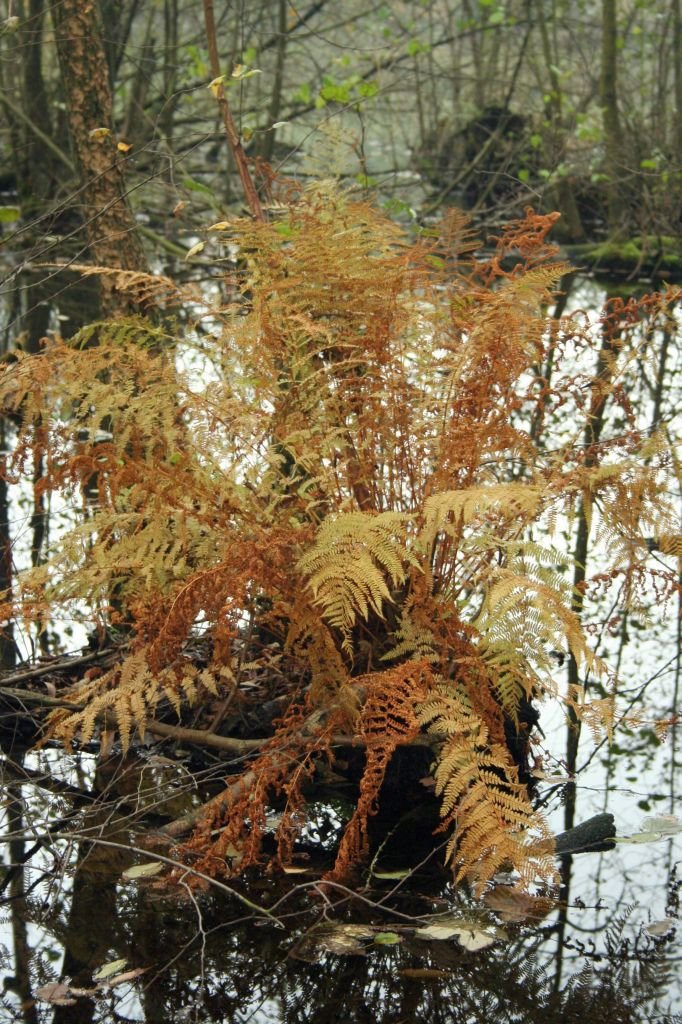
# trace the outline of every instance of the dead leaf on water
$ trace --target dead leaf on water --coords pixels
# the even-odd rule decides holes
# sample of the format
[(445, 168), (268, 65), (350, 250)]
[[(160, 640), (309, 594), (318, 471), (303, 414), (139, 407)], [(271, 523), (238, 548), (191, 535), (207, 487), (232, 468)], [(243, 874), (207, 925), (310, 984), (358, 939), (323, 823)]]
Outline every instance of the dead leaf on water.
[(121, 958), (103, 965), (93, 974), (93, 978), (98, 981), (101, 981), (107, 979), (121, 971), (127, 964), (127, 959)]
[(511, 886), (503, 885), (498, 885), (483, 896), (486, 905), (507, 923), (518, 923), (531, 919), (537, 921), (543, 919), (556, 905), (554, 901), (547, 897), (536, 896), (525, 893)]
[(649, 934), (655, 937), (659, 937), (667, 934), (678, 923), (675, 918), (667, 917), (656, 922), (653, 922), (645, 927), (645, 931)]
[[(41, 1000), (51, 1003), (52, 1005), (71, 1006), (76, 1004), (73, 991), (68, 984), (61, 982), (52, 982), (40, 987), (36, 992), (36, 997)], [(92, 994), (93, 990), (80, 990), (84, 994)]]
[(163, 869), (164, 865), (159, 861), (153, 861), (135, 865), (122, 872), (122, 877), (128, 879), (134, 879), (153, 876), (157, 874)]
[(366, 951), (364, 942), (374, 939), (376, 929), (369, 926), (353, 924), (329, 923), (314, 928), (303, 936), (289, 952), (289, 956), (312, 963), (317, 962), (327, 953), (350, 956), (365, 955)]
[(498, 939), (507, 938), (504, 930), (496, 926), (454, 917), (441, 917), (424, 927), (415, 930), (414, 937), (430, 941), (443, 941), (454, 939), (467, 950), (476, 951), (491, 945)]
[(400, 976), (408, 978), (429, 980), (430, 979), (442, 979), (450, 976), (448, 971), (434, 968), (404, 968), (398, 971)]

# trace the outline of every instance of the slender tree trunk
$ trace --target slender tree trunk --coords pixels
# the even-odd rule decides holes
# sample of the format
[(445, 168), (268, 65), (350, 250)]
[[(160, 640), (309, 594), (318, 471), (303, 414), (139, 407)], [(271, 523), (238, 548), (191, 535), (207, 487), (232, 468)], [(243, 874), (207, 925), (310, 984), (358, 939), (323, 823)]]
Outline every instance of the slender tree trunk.
[[(13, 588), (13, 566), (10, 522), (9, 489), (4, 475), (6, 458), (4, 454), (0, 456), (0, 600), (11, 601)], [(16, 666), (17, 654), (12, 617), (7, 617), (5, 625), (0, 627), (0, 670), (11, 670)], [(6, 424), (3, 418), (0, 422), (0, 442), (3, 452), (7, 443), (5, 436)]]
[[(588, 411), (583, 438), (586, 466), (593, 465), (595, 460), (595, 446), (599, 443), (604, 426), (608, 391), (615, 369), (615, 360), (619, 345), (618, 313), (614, 311), (606, 315), (603, 322), (603, 339), (598, 357), (593, 389), (593, 397)], [(573, 555), (574, 567), (572, 609), (577, 616), (582, 616), (584, 605), (584, 588), (587, 576), (590, 524), (586, 495), (579, 509), (577, 531)], [(566, 765), (569, 773), (575, 776), (581, 729), (581, 722), (574, 710), (569, 707), (566, 755)], [(570, 654), (568, 664), (568, 677), (569, 697), (574, 700), (578, 699), (581, 683), (578, 666), (574, 655)], [(575, 781), (567, 785), (564, 818), (566, 831), (574, 826), (576, 789)]]
[[(541, 40), (544, 61), (550, 82), (550, 90), (545, 105), (546, 120), (549, 126), (548, 148), (551, 162), (550, 166), (556, 166), (561, 162), (565, 150), (567, 133), (564, 125), (563, 112), (563, 90), (557, 69), (558, 57), (553, 56), (552, 47), (545, 14), (545, 0), (535, 0), (535, 11)], [(585, 234), (575, 197), (574, 189), (567, 177), (559, 177), (555, 187), (559, 211), (562, 215), (561, 229), (563, 235), (573, 242), (583, 239)]]
[(682, 166), (682, 7), (681, 0), (672, 0), (673, 26), (672, 40), (673, 54), (675, 110), (673, 134), (674, 138), (674, 163), (679, 173)]
[(211, 70), (215, 83), (215, 91), (231, 153), (234, 157), (240, 177), (245, 197), (250, 210), (255, 219), (261, 221), (265, 219), (256, 189), (248, 167), (243, 147), (233, 119), (232, 114), (222, 82), (216, 33), (213, 0), (203, 0), (207, 42)]
[(268, 130), (264, 133), (260, 153), (266, 161), (271, 162), (273, 154), (276, 132), (270, 127), (279, 120), (281, 108), (287, 39), (287, 0), (279, 0), (278, 7), (277, 42), (275, 69), (266, 126)]
[[(87, 235), (93, 258), (98, 265), (129, 270), (146, 270), (146, 263), (133, 217), (126, 200), (124, 181), (113, 132), (111, 91), (108, 67), (93, 0), (60, 0), (52, 6), (58, 55), (74, 151), (81, 181), (81, 199)], [(111, 280), (103, 276), (101, 283), (101, 305), (103, 315), (111, 315), (125, 307)]]
[(608, 181), (608, 226), (610, 238), (617, 239), (625, 234), (627, 207), (624, 197), (624, 188), (620, 171), (623, 165), (623, 137), (618, 107), (617, 54), (617, 11), (616, 0), (602, 0), (601, 99), (605, 140), (606, 170)]
[(177, 102), (176, 95), (178, 48), (178, 0), (164, 0), (164, 54), (162, 111), (159, 120), (161, 130), (169, 153), (173, 155), (173, 135), (174, 119)]

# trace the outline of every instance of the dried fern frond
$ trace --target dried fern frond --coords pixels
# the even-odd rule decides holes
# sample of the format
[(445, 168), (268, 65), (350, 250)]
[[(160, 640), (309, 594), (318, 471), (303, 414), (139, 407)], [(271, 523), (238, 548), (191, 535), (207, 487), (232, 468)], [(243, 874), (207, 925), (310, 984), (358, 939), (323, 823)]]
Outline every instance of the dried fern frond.
[(124, 756), (127, 752), (134, 729), (143, 739), (148, 720), (153, 718), (160, 702), (165, 700), (174, 707), (179, 717), (183, 703), (192, 706), (197, 700), (202, 691), (217, 696), (223, 687), (234, 680), (233, 672), (225, 665), (216, 669), (201, 668), (186, 660), (162, 671), (153, 671), (149, 664), (149, 650), (142, 648), (127, 655), (120, 663), (94, 679), (76, 683), (65, 692), (69, 703), (84, 704), (83, 710), (76, 712), (60, 709), (50, 715), (46, 724), (46, 736), (57, 737), (67, 746), (75, 740), (84, 745), (90, 742), (96, 729), (105, 725), (117, 728)]
[(454, 862), (458, 879), (469, 878), (480, 893), (495, 873), (510, 865), (520, 873), (523, 885), (542, 878), (545, 882), (555, 880), (555, 865), (547, 848), (533, 848), (539, 836), (547, 839), (549, 831), (542, 818), (532, 808), (527, 789), (518, 779), (518, 773), (507, 749), (498, 743), (491, 743), (487, 726), (471, 707), (465, 696), (453, 687), (441, 685), (424, 702), (419, 712), (419, 721), (438, 737), (444, 736), (435, 771), (436, 791), (442, 798), (443, 828), (454, 828), (447, 849), (447, 858)]
[(398, 588), (406, 579), (406, 563), (413, 562), (406, 547), (407, 517), (399, 513), (384, 513), (373, 515), (356, 512), (325, 521), (318, 530), (314, 546), (299, 559), (297, 567), (308, 580), (307, 584), (330, 625), (340, 630), (344, 637), (343, 648), (351, 649), (350, 633), (358, 617), (367, 618), (371, 610), (381, 617), (384, 602), (391, 602), (391, 588)]

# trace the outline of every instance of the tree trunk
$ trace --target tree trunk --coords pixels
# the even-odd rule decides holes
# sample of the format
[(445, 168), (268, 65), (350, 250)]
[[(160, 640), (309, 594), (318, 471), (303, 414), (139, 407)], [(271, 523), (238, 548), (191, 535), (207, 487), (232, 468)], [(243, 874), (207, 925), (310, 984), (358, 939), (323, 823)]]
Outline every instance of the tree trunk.
[(623, 138), (618, 108), (617, 67), (617, 19), (616, 0), (603, 0), (602, 6), (601, 98), (604, 133), (605, 137), (606, 171), (608, 182), (608, 209), (607, 214), (609, 237), (616, 240), (626, 234), (626, 219), (627, 207), (624, 199), (623, 184), (618, 171), (623, 165)]
[(680, 0), (672, 0), (673, 26), (673, 37), (672, 41), (673, 55), (675, 108), (674, 127), (674, 164), (678, 169), (682, 168), (682, 5)]
[[(146, 262), (138, 237), (135, 221), (126, 200), (124, 181), (112, 124), (112, 96), (107, 62), (93, 0), (61, 0), (52, 7), (60, 67), (74, 152), (81, 182), (80, 192), (86, 232), (93, 259), (98, 265), (128, 270), (146, 270)], [(125, 304), (115, 291), (113, 280), (105, 276), (101, 281), (101, 313), (106, 316), (125, 308)]]

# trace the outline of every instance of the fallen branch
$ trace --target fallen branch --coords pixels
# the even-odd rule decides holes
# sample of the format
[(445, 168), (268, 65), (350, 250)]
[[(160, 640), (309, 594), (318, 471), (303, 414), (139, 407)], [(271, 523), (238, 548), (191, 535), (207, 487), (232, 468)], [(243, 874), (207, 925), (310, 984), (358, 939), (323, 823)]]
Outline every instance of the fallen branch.
[(104, 668), (109, 657), (120, 653), (110, 648), (102, 650), (75, 657), (69, 656), (47, 662), (37, 666), (7, 675), (0, 679), (0, 688), (4, 689), (13, 686), (13, 684), (48, 675), (54, 672), (66, 671), (93, 662), (100, 662)]
[(243, 739), (232, 737), (225, 737), (214, 733), (192, 728), (170, 725), (154, 721), (148, 721), (145, 726), (145, 730), (153, 734), (224, 751), (240, 755), (248, 754), (258, 749), (266, 742), (266, 738), (248, 739)]
[(176, 838), (188, 832), (203, 817), (214, 810), (227, 809), (230, 803), (248, 792), (254, 784), (257, 777), (255, 772), (249, 771), (235, 779), (234, 783), (226, 787), (218, 794), (210, 800), (179, 818), (176, 819), (156, 832), (166, 837)]

